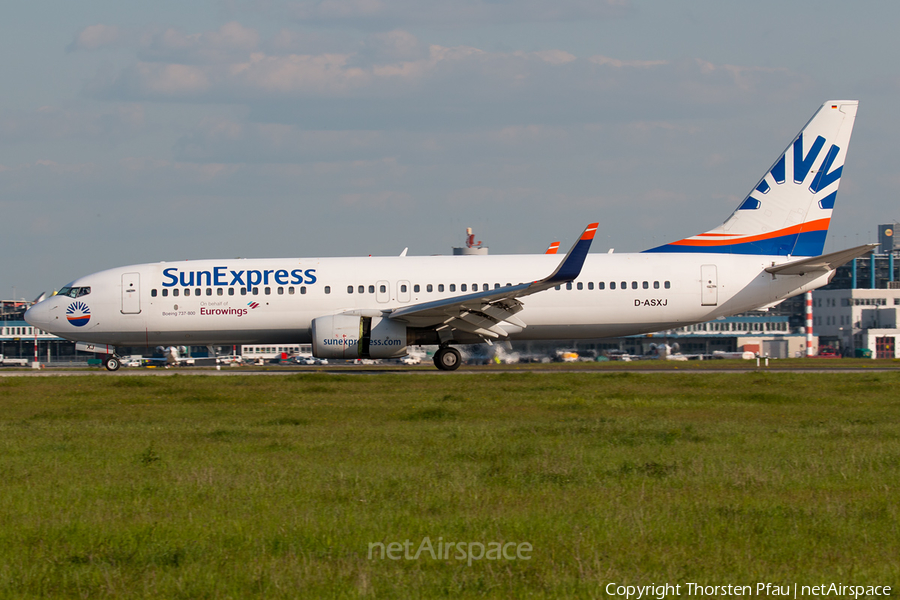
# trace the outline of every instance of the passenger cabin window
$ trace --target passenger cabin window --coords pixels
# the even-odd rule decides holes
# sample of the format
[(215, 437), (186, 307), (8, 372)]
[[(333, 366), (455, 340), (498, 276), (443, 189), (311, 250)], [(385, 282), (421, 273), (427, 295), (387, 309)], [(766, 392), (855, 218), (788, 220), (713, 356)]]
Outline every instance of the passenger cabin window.
[(331, 289), (330, 286), (325, 286), (324, 288), (324, 292), (325, 294), (329, 294), (331, 293)]
[(431, 284), (427, 284), (426, 291), (430, 293), (431, 292), (433, 291), (433, 285)]
[(212, 290), (211, 288), (207, 288), (206, 290), (206, 294), (207, 296), (211, 296), (212, 294)]
[(303, 295), (307, 293), (307, 289), (305, 286), (301, 286), (300, 289), (300, 294)]
[(190, 288), (186, 288), (184, 291), (184, 295), (186, 296), (190, 296), (191, 295), (191, 291)]
[(240, 290), (240, 295), (244, 296), (247, 295), (247, 288), (243, 287), (241, 287)]
[(413, 290), (415, 293), (419, 293), (420, 291), (420, 286), (419, 284), (415, 284), (413, 288)]
[(642, 288), (645, 289), (649, 289), (649, 283), (648, 281), (644, 281), (642, 284)]
[(588, 282), (587, 286), (589, 291), (594, 289), (594, 283), (592, 282)]
[(288, 294), (290, 295), (294, 295), (295, 293), (295, 288), (292, 286), (291, 285), (288, 289)]
[(179, 289), (176, 288), (172, 290), (172, 295), (176, 297), (179, 296)]
[(233, 296), (235, 293), (235, 292), (234, 288), (228, 288), (228, 294), (229, 296)]
[(578, 290), (583, 290), (583, 284), (582, 282), (578, 282), (576, 286)]
[(615, 290), (616, 288), (616, 282), (610, 282), (610, 288), (611, 290)]
[(358, 293), (363, 294), (365, 291), (365, 286), (361, 285), (359, 285), (358, 288)]
[(566, 285), (566, 289), (568, 290), (572, 290), (573, 289), (573, 285), (572, 282), (568, 282)]
[(654, 281), (653, 284), (653, 288), (655, 289), (659, 289), (660, 286), (658, 281)]
[(460, 287), (460, 291), (464, 292), (467, 291), (467, 284), (461, 284)]
[(407, 285), (403, 284), (400, 287), (401, 292), (405, 293), (406, 291), (407, 293)]
[(151, 297), (157, 297), (157, 291), (156, 289), (152, 289), (151, 292)]
[(451, 292), (455, 292), (456, 290), (456, 284), (450, 284), (449, 287), (449, 291)]
[(348, 285), (347, 288), (347, 292), (348, 294), (352, 294), (354, 290), (352, 285)]
[(265, 287), (264, 290), (264, 294), (266, 295), (270, 295), (271, 293), (271, 288), (269, 287)]
[(369, 294), (375, 293), (375, 286), (373, 285), (369, 285), (368, 288), (368, 293), (371, 293)]
[(605, 288), (605, 282), (599, 282), (598, 285), (598, 289), (600, 290), (604, 290)]
[(168, 295), (168, 289), (165, 289), (165, 287), (162, 291), (162, 295), (163, 297), (167, 297)]
[(382, 285), (379, 285), (379, 292), (382, 293), (386, 293), (387, 291), (386, 285)]
[(638, 283), (637, 281), (633, 281), (632, 284), (632, 289), (638, 289)]
[(438, 284), (438, 292), (444, 292), (444, 284)]
[(670, 289), (671, 285), (669, 281), (665, 281), (664, 284), (665, 289)]
[(219, 296), (223, 296), (224, 294), (224, 288), (217, 288), (217, 295)]
[(282, 287), (278, 287), (277, 290), (278, 295), (283, 295), (284, 293), (284, 288)]

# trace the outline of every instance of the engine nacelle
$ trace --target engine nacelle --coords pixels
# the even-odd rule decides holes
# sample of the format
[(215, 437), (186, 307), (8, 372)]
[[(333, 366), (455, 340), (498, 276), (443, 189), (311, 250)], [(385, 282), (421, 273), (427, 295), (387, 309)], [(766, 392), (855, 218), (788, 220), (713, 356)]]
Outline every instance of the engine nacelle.
[(367, 317), (355, 315), (336, 315), (316, 318), (312, 322), (312, 351), (314, 356), (319, 358), (340, 359), (375, 358), (397, 358), (407, 355), (407, 329), (405, 324), (380, 317)]

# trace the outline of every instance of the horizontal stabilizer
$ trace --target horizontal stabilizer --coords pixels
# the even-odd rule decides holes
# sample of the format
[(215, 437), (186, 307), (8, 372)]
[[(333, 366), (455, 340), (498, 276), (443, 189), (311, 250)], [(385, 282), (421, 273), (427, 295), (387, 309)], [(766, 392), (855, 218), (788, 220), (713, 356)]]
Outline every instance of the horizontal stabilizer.
[(833, 270), (854, 259), (869, 254), (880, 244), (874, 243), (819, 256), (804, 259), (766, 268), (765, 271), (773, 274), (784, 275), (802, 275), (812, 273), (826, 273)]

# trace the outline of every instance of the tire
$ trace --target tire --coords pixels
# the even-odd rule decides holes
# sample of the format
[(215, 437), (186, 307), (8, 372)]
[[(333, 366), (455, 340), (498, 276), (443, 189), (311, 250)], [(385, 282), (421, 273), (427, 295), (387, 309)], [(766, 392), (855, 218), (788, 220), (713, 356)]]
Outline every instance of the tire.
[(434, 358), (435, 365), (439, 370), (448, 371), (453, 371), (459, 368), (461, 364), (461, 355), (457, 349), (450, 347), (439, 349)]
[(109, 371), (117, 371), (121, 365), (120, 361), (118, 357), (112, 356), (108, 356), (104, 361), (105, 368)]

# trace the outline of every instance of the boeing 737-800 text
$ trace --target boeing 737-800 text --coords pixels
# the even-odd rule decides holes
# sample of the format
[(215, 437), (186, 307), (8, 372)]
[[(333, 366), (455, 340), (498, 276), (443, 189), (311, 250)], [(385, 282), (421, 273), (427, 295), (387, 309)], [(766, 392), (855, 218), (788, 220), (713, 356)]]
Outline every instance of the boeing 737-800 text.
[(406, 356), (410, 344), (439, 344), (434, 361), (441, 370), (457, 369), (461, 355), (452, 345), (511, 340), (599, 338), (652, 332), (759, 308), (826, 284), (840, 265), (871, 250), (871, 244), (822, 256), (858, 103), (854, 100), (825, 102), (721, 227), (700, 234), (634, 254), (588, 254), (598, 224), (590, 224), (561, 262), (555, 254), (536, 255), (205, 260), (144, 264), (107, 270), (79, 278), (30, 308), (25, 318), (33, 326), (77, 342), (79, 349), (104, 353), (108, 370), (118, 369), (117, 346), (311, 343), (316, 358), (390, 358)]

